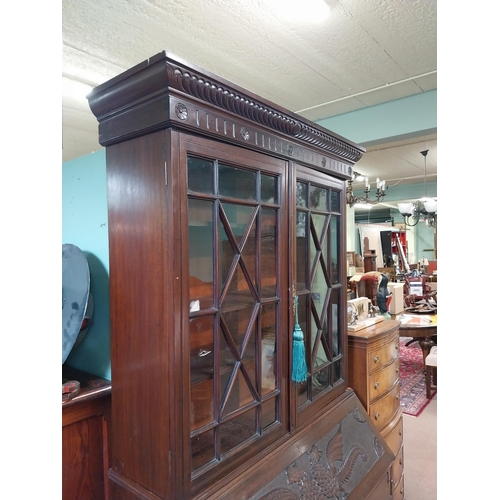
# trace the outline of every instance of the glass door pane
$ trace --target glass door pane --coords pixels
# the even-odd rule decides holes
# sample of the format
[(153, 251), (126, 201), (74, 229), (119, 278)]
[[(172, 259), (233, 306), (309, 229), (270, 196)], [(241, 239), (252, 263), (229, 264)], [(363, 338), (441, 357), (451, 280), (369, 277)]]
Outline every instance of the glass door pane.
[(319, 397), (329, 393), (333, 394), (335, 387), (342, 383), (341, 366), (343, 355), (338, 348), (341, 344), (339, 337), (341, 330), (339, 326), (338, 308), (340, 297), (339, 268), (340, 226), (339, 201), (342, 188), (338, 181), (330, 181), (327, 177), (304, 171), (298, 168), (295, 183), (295, 248), (296, 262), (294, 278), (299, 302), (299, 323), (305, 338), (306, 356), (308, 371), (307, 381), (296, 385), (297, 404), (299, 412), (310, 406)]
[(265, 431), (279, 422), (282, 393), (276, 370), (278, 357), (282, 356), (277, 338), (284, 307), (288, 304), (287, 297), (281, 297), (279, 291), (279, 248), (287, 249), (287, 244), (279, 242), (287, 233), (282, 222), (287, 220), (281, 202), (284, 181), (283, 170), (263, 173), (259, 168), (252, 168), (204, 158), (198, 153), (196, 158), (187, 158), (189, 239), (190, 306), (191, 386), (190, 392), (191, 424), (191, 473), (196, 477), (231, 456), (245, 444), (258, 441)]

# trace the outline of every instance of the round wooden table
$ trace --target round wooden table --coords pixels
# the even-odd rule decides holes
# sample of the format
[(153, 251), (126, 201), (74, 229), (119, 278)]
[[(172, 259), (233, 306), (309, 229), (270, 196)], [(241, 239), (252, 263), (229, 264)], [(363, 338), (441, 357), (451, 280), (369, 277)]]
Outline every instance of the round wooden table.
[(391, 319), (395, 319), (401, 322), (400, 323), (399, 337), (410, 337), (415, 340), (418, 340), (422, 350), (424, 362), (426, 357), (429, 353), (431, 347), (436, 344), (432, 339), (433, 336), (437, 335), (437, 330), (438, 314), (421, 314), (402, 313), (395, 315), (391, 315)]

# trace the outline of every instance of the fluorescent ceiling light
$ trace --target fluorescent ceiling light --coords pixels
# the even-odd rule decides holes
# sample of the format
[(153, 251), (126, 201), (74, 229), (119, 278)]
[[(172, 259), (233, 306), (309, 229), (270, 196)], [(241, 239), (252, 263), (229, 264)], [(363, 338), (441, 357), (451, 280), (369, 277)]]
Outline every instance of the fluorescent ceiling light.
[(284, 16), (288, 16), (295, 19), (310, 22), (320, 22), (325, 20), (329, 15), (330, 11), (330, 7), (326, 4), (324, 0), (267, 0), (269, 4), (278, 7), (280, 10), (280, 15)]

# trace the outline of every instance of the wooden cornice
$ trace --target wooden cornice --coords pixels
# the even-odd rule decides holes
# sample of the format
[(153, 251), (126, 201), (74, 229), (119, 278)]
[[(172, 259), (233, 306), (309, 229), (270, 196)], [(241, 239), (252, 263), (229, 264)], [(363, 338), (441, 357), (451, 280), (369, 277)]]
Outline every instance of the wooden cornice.
[[(216, 76), (165, 52), (162, 52), (95, 88), (87, 97), (92, 111), (99, 121), (99, 142), (105, 146), (159, 129), (173, 126), (191, 130), (208, 135), (218, 135), (222, 139), (298, 160), (318, 166), (348, 179), (352, 174), (352, 165), (361, 158), (365, 150), (354, 143)], [(329, 158), (317, 156), (327, 154)], [(335, 163), (330, 165), (332, 158)]]

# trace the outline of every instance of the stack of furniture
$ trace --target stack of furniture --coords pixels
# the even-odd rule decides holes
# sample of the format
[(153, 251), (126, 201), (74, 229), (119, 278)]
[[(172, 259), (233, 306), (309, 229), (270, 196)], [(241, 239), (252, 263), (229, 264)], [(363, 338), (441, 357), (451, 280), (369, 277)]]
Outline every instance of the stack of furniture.
[(402, 411), (399, 398), (400, 383), (399, 360), (399, 330), (400, 322), (393, 320), (385, 320), (367, 328), (349, 332), (349, 382), (388, 445), (396, 457), (391, 469), (391, 482), (395, 499), (402, 499), (404, 495), (403, 429)]

